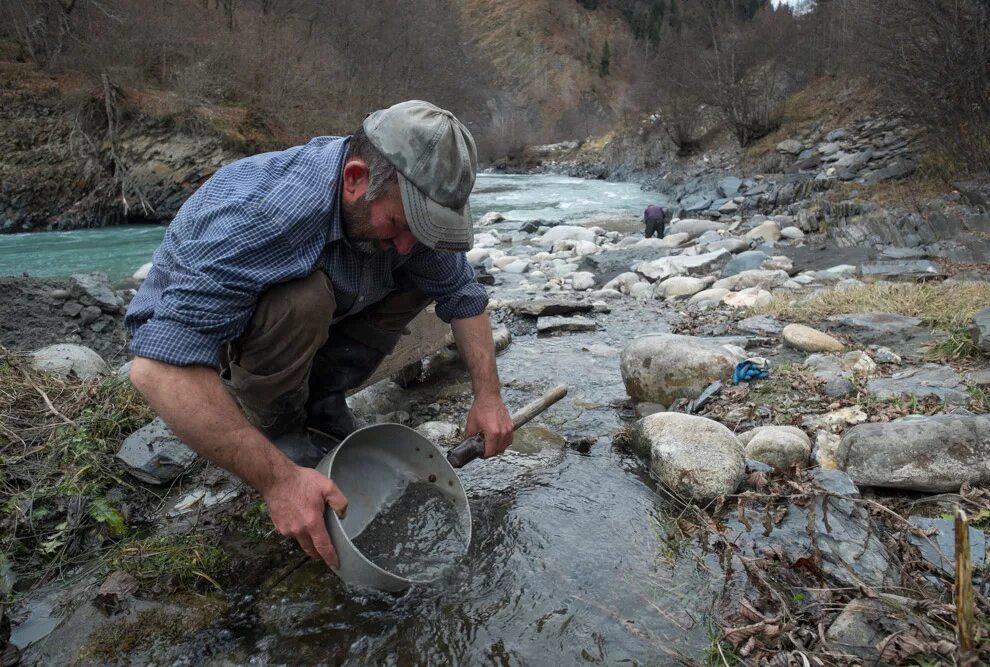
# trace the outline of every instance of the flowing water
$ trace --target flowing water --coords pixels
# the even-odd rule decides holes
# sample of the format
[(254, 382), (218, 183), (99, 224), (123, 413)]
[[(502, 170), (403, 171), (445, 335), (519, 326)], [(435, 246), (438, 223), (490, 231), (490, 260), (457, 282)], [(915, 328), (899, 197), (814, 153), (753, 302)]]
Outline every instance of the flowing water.
[[(81, 271), (104, 271), (116, 280), (130, 276), (144, 263), (151, 261), (152, 254), (164, 235), (165, 227), (161, 225), (126, 225), (116, 227), (58, 232), (0, 235), (0, 275), (62, 276)], [(480, 173), (471, 200), (472, 211), (479, 217), (489, 211), (499, 212), (509, 220), (575, 221), (600, 216), (639, 216), (648, 203), (660, 200), (660, 195), (644, 193), (636, 184), (585, 180), (561, 176), (496, 175)]]
[(457, 511), (450, 497), (437, 489), (435, 483), (413, 482), (408, 484), (398, 497), (375, 516), (362, 532), (351, 540), (354, 545), (367, 559), (387, 571), (402, 577), (419, 581), (429, 581), (437, 578), (449, 567), (465, 554), (467, 546), (467, 536), (461, 527)]
[[(531, 328), (514, 329), (514, 341), (497, 362), (508, 408), (519, 408), (560, 382), (570, 385), (569, 395), (536, 420), (565, 437), (571, 446), (552, 443), (473, 462), (458, 472), (469, 498), (474, 521), (472, 542), (434, 584), (414, 586), (401, 596), (347, 588), (321, 564), (311, 564), (287, 579), (273, 593), (253, 601), (251, 613), (134, 660), (161, 664), (534, 665), (606, 664), (661, 665), (700, 660), (709, 641), (705, 618), (722, 581), (712, 557), (684, 540), (673, 538), (677, 512), (658, 493), (641, 460), (611, 442), (622, 425), (620, 405), (626, 396), (619, 370), (619, 352), (633, 336), (667, 329), (663, 302), (611, 301), (611, 312), (595, 315), (601, 330), (543, 338)], [(577, 221), (610, 216), (632, 226), (647, 202), (660, 199), (632, 185), (549, 176), (481, 176), (472, 202), (476, 216), (495, 209), (511, 220), (535, 219)], [(150, 256), (157, 227), (68, 233), (76, 252), (61, 254), (61, 274), (90, 267), (125, 276)], [(451, 368), (410, 389), (411, 413), (454, 401), (458, 420), (464, 420), (471, 400), (470, 384), (463, 370)], [(35, 252), (22, 238), (0, 237), (0, 265), (13, 274), (41, 264), (14, 262), (11, 252)], [(111, 240), (132, 258), (121, 264), (86, 258), (87, 243), (99, 247)], [(496, 298), (524, 298), (529, 287), (495, 287)], [(375, 557), (402, 560), (395, 553)], [(523, 254), (534, 249), (512, 248)]]

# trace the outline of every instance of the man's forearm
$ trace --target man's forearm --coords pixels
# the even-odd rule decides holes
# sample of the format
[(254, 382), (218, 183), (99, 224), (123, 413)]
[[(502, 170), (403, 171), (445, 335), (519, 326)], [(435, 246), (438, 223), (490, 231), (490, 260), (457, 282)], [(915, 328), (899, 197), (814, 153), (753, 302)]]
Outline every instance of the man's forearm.
[(500, 386), (495, 358), (495, 350), (490, 321), (487, 312), (471, 318), (452, 320), (451, 324), (458, 349), (468, 368), (472, 381), (475, 397), (501, 397)]
[(131, 373), (132, 382), (182, 441), (189, 445), (194, 451), (235, 474), (263, 494), (281, 475), (290, 474), (293, 463), (246, 420), (224, 387), (216, 371), (203, 366), (178, 367), (138, 356), (134, 361)]

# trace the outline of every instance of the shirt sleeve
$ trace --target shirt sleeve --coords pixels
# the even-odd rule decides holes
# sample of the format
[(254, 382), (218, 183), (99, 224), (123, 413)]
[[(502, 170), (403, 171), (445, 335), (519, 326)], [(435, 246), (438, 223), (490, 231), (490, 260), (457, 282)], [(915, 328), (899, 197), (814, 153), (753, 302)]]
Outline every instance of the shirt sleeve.
[(131, 346), (133, 354), (178, 366), (197, 365), (218, 366), (221, 343), (239, 338), (250, 319), (259, 296), (268, 286), (298, 277), (305, 273), (291, 245), (276, 227), (266, 224), (239, 202), (212, 209), (206, 229), (194, 238), (181, 239), (182, 229), (176, 230), (169, 266), (164, 267), (170, 278), (151, 317), (134, 331)]
[(415, 285), (436, 302), (435, 312), (440, 319), (448, 323), (453, 319), (465, 319), (479, 315), (485, 311), (489, 300), (486, 290), (477, 282), (474, 271), (464, 253), (451, 253), (427, 250), (417, 253), (402, 266), (402, 270)]

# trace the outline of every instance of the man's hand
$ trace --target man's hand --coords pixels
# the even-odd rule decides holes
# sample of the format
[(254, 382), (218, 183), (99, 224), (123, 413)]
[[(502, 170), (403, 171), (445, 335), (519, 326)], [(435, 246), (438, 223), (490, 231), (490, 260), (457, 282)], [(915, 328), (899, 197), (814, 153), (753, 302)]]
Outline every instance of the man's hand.
[(336, 485), (326, 477), (315, 470), (295, 466), (288, 475), (279, 479), (262, 492), (267, 503), (270, 516), (276, 528), (281, 535), (296, 539), (303, 551), (313, 559), (321, 559), (329, 566), (335, 568), (340, 565), (326, 528), (324, 520), (325, 507), (329, 506), (341, 516), (346, 509), (347, 500)]
[(347, 500), (333, 482), (314, 470), (298, 467), (246, 420), (221, 382), (215, 369), (203, 366), (180, 367), (137, 356), (131, 370), (131, 381), (178, 436), (196, 452), (235, 474), (262, 494), (268, 504), (270, 515), (276, 528), (281, 534), (295, 538), (306, 553), (334, 567), (338, 562), (324, 524), (324, 511), (327, 504), (339, 513), (346, 508)]
[(513, 436), (513, 427), (511, 417), (499, 396), (492, 397), (478, 397), (473, 404), (469, 413), (465, 430), (465, 437), (470, 437), (480, 432), (484, 434), (485, 440), (485, 459), (501, 454), (512, 442)]

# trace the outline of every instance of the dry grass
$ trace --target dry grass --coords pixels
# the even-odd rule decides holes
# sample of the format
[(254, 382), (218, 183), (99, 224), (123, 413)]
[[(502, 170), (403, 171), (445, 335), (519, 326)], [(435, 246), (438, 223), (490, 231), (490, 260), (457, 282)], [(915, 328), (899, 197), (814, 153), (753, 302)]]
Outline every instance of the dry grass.
[(925, 325), (948, 334), (947, 338), (929, 352), (935, 358), (951, 358), (979, 354), (969, 337), (968, 328), (975, 313), (990, 305), (990, 283), (982, 282), (952, 284), (936, 283), (880, 283), (845, 289), (828, 289), (804, 301), (797, 301), (786, 295), (777, 295), (770, 305), (756, 311), (779, 319), (812, 323), (819, 322), (829, 316), (846, 313), (885, 312), (920, 318)]
[(112, 379), (102, 382), (62, 378), (33, 370), (25, 359), (0, 348), (0, 466), (4, 473), (0, 479), (0, 552), (6, 555), (23, 586), (46, 581), (58, 576), (66, 566), (84, 561), (106, 541), (120, 540), (129, 530), (118, 503), (107, 498), (107, 491), (115, 487), (134, 493), (134, 487), (124, 478), (113, 457), (124, 437), (153, 418), (150, 409), (126, 380)]

